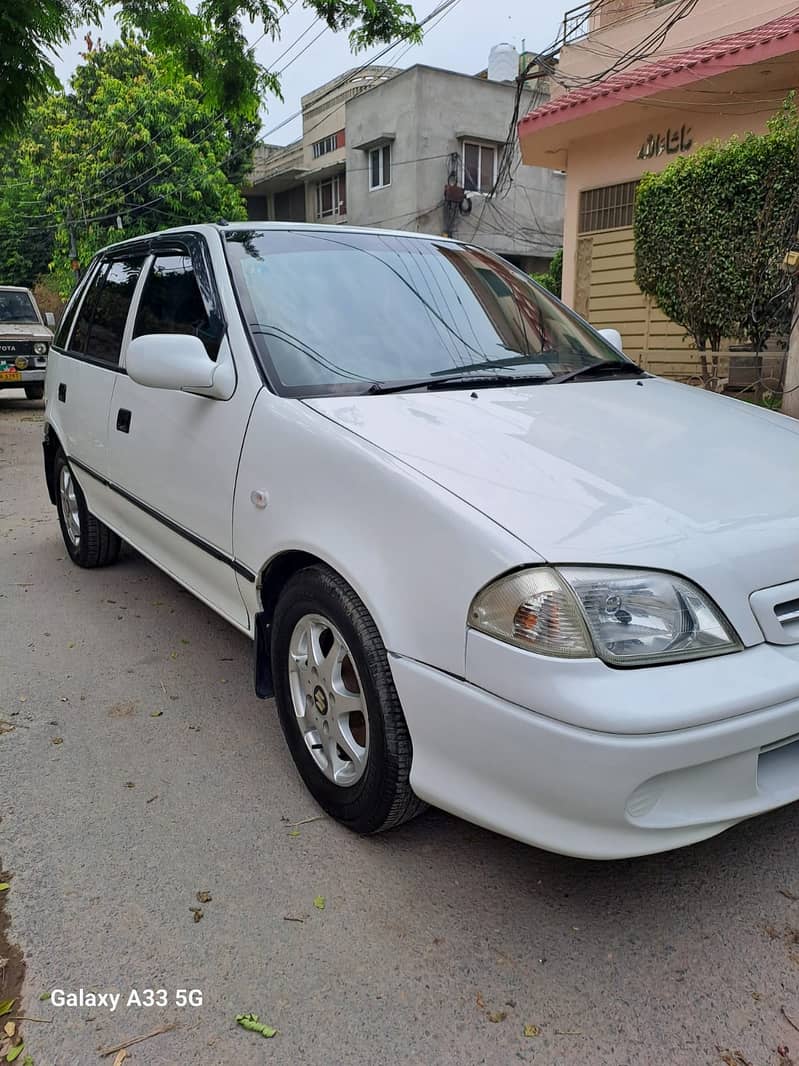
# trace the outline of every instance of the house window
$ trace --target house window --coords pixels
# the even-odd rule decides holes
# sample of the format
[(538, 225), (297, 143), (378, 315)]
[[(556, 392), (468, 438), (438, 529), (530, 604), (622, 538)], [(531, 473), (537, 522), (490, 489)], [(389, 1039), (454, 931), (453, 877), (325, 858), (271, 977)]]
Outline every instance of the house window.
[(312, 148), (313, 158), (315, 159), (334, 151), (339, 148), (344, 147), (345, 143), (345, 131), (341, 130), (313, 143)]
[(390, 185), (391, 175), (391, 144), (386, 144), (369, 152), (369, 163), (370, 189), (374, 190)]
[(632, 226), (633, 220), (637, 180), (624, 183), (582, 191), (580, 197), (578, 224), (578, 234), (584, 234), (609, 229)]
[(326, 218), (346, 215), (346, 182), (345, 175), (336, 175), (327, 181), (318, 183), (316, 187), (317, 193), (317, 218)]
[(463, 182), (465, 190), (475, 192), (490, 193), (494, 185), (496, 174), (496, 147), (465, 142), (463, 146)]

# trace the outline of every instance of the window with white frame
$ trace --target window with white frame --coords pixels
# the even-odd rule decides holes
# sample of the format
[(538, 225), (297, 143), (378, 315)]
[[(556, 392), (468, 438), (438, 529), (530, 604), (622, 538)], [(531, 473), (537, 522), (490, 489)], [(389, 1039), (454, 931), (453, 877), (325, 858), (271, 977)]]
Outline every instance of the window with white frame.
[(340, 174), (316, 185), (316, 198), (317, 202), (316, 217), (321, 219), (346, 215), (346, 179), (344, 174)]
[(390, 185), (391, 177), (391, 144), (389, 143), (369, 151), (369, 186), (371, 190), (382, 188)]
[(492, 190), (496, 176), (496, 146), (491, 146), (470, 142), (463, 142), (463, 186), (466, 191), (488, 193)]

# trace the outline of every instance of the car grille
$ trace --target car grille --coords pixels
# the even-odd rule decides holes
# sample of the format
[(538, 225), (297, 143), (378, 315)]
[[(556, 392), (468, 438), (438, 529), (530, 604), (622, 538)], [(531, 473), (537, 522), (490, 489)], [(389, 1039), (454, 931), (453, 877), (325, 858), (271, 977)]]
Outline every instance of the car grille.
[(33, 341), (9, 341), (0, 340), (0, 360), (7, 356), (12, 358), (18, 355), (33, 355)]
[(787, 645), (799, 643), (799, 580), (783, 585), (758, 591), (750, 595), (750, 603), (767, 641), (776, 644)]

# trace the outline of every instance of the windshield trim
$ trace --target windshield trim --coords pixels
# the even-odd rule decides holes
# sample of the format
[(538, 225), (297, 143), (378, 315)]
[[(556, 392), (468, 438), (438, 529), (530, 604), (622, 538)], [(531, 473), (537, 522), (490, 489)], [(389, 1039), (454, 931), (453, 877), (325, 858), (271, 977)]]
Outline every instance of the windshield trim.
[[(386, 394), (380, 391), (370, 392), (371, 386), (382, 384), (376, 379), (369, 379), (293, 385), (283, 383), (271, 358), (267, 339), (273, 327), (260, 323), (246, 284), (241, 279), (237, 265), (231, 254), (232, 238), (242, 235), (267, 236), (273, 229), (231, 225), (229, 229), (219, 232), (228, 273), (243, 328), (249, 341), (259, 371), (267, 387), (276, 395), (299, 400), (343, 396), (380, 396)], [(578, 329), (592, 335), (600, 345), (616, 355), (620, 363), (634, 363), (624, 353), (616, 349), (588, 322), (518, 267), (489, 250), (457, 239), (420, 234), (344, 227), (347, 236), (372, 235), (400, 237), (404, 240), (428, 243), (432, 241), (437, 245), (459, 250), (478, 251), (499, 260), (503, 267), (542, 294), (545, 300), (551, 301)], [(288, 223), (278, 231), (317, 236), (332, 243), (336, 235), (325, 232), (328, 226), (293, 225)], [(505, 385), (499, 384), (493, 387), (519, 387), (519, 381), (509, 374)], [(474, 384), (464, 381), (462, 389), (474, 388)], [(524, 370), (525, 363), (519, 362), (517, 366), (520, 372)], [(431, 375), (431, 381), (435, 382), (437, 375)]]

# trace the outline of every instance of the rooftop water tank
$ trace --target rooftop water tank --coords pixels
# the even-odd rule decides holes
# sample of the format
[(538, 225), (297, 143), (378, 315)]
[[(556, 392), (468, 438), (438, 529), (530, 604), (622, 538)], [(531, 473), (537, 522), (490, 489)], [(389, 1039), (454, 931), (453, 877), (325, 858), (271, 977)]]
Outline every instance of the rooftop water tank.
[(512, 81), (517, 78), (519, 67), (519, 56), (516, 47), (509, 43), (499, 43), (492, 47), (489, 55), (487, 75), (488, 80), (502, 82)]

